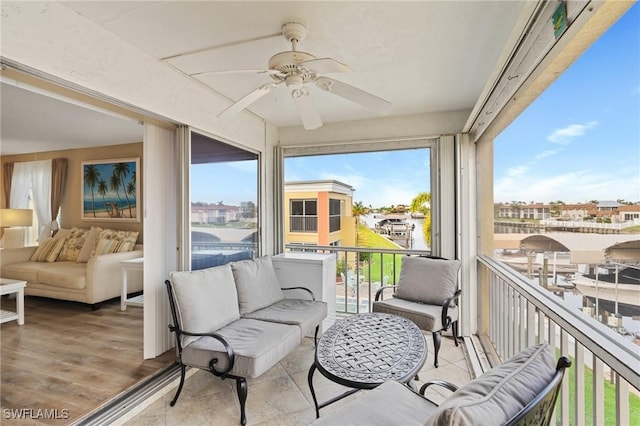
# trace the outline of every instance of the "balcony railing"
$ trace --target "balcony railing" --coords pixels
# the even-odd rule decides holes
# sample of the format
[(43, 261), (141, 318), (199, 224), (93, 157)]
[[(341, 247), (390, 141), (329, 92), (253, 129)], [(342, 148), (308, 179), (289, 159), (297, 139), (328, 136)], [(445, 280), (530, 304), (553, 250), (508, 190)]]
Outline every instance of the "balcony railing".
[(399, 278), (401, 257), (408, 254), (419, 255), (429, 255), (430, 251), (420, 250), (386, 249), (338, 246), (325, 246), (288, 244), (284, 247), (290, 251), (306, 251), (330, 253), (335, 253), (337, 264), (336, 313), (351, 313), (370, 312), (373, 299), (378, 288), (384, 285), (394, 285)]
[[(556, 349), (557, 356), (564, 355), (571, 357), (573, 364), (563, 384), (553, 424), (608, 424), (631, 425), (632, 411), (640, 402), (640, 348), (603, 324), (577, 310), (572, 310), (551, 292), (533, 284), (525, 277), (505, 264), (481, 255), (478, 259), (478, 336), (489, 359), (499, 363), (535, 343), (546, 342)], [(399, 278), (401, 257), (408, 254), (428, 255), (429, 251), (379, 249), (348, 247), (286, 245), (286, 249), (336, 253), (339, 276), (336, 288), (336, 312), (344, 314), (368, 312), (377, 289), (382, 285), (395, 284)], [(462, 305), (463, 315), (469, 315), (469, 309)]]
[(630, 398), (636, 406), (640, 401), (637, 397), (640, 386), (640, 347), (611, 330), (605, 325), (577, 310), (570, 309), (554, 294), (532, 283), (513, 269), (488, 257), (480, 256), (479, 261), (479, 319), (480, 340), (486, 352), (504, 360), (530, 345), (540, 342), (547, 342), (560, 354), (572, 357), (573, 363), (568, 379), (564, 380), (555, 415), (559, 424), (609, 424), (630, 425)]
[(318, 232), (318, 217), (309, 215), (290, 215), (290, 232)]

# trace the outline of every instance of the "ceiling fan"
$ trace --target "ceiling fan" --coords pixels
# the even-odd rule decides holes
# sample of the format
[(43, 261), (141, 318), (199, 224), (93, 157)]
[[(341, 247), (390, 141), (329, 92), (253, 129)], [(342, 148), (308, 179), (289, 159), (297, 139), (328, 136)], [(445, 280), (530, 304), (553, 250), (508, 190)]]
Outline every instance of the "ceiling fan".
[(318, 128), (323, 124), (319, 113), (312, 98), (311, 93), (307, 85), (313, 83), (322, 90), (342, 97), (359, 104), (381, 115), (386, 115), (392, 107), (391, 103), (372, 94), (340, 81), (324, 76), (325, 73), (346, 73), (351, 72), (350, 68), (344, 64), (332, 58), (317, 58), (313, 55), (297, 50), (297, 45), (307, 36), (307, 28), (301, 23), (292, 22), (282, 25), (282, 35), (291, 43), (292, 47), (290, 51), (280, 52), (271, 57), (268, 63), (268, 69), (262, 70), (223, 71), (224, 73), (247, 72), (262, 74), (267, 74), (274, 80), (255, 89), (238, 100), (219, 114), (218, 118), (230, 118), (279, 86), (285, 84), (289, 89), (305, 129), (309, 130)]

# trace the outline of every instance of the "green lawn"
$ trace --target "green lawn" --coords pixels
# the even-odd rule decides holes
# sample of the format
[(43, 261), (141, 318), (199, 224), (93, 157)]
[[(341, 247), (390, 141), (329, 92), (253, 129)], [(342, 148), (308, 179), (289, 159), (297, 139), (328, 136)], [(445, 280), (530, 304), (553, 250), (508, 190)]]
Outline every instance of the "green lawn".
[[(384, 272), (387, 277), (387, 284), (390, 285), (398, 281), (402, 255), (373, 253), (369, 256), (369, 260), (364, 260), (361, 264), (361, 273), (372, 282), (384, 283), (384, 278), (381, 278), (381, 264)], [(368, 228), (363, 226), (358, 226), (358, 247), (367, 247), (375, 249), (383, 248), (386, 249), (402, 249), (401, 247)], [(395, 281), (393, 278), (394, 270), (396, 277)], [(370, 265), (370, 277), (369, 274), (369, 263)]]
[[(593, 408), (593, 374), (592, 369), (585, 367), (584, 372), (584, 389), (585, 425), (593, 425), (593, 420), (592, 416)], [(616, 405), (615, 385), (605, 379), (604, 384), (605, 412), (604, 421), (604, 425), (616, 425), (615, 411)], [(630, 392), (629, 395), (629, 426), (640, 426), (640, 397)], [(568, 357), (572, 360), (572, 366), (567, 370), (568, 374), (564, 380), (569, 380), (569, 391), (570, 407), (573, 407), (576, 398), (575, 385), (575, 376), (576, 372), (575, 363), (572, 357)], [(576, 425), (574, 410), (570, 411), (570, 425)], [(557, 418), (557, 424), (561, 425), (561, 419)], [(559, 351), (555, 352), (559, 357)]]

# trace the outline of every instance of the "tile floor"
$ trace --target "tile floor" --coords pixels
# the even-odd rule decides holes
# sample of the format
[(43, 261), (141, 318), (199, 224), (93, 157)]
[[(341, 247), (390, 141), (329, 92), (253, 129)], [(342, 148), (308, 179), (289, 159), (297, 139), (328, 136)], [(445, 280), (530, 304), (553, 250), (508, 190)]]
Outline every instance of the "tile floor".
[[(188, 373), (181, 395), (174, 407), (168, 406), (177, 389), (177, 381), (158, 392), (120, 419), (117, 424), (130, 426), (147, 425), (239, 425), (239, 404), (236, 397), (235, 380), (222, 380), (205, 371), (191, 369)], [(309, 425), (315, 418), (314, 406), (307, 381), (307, 375), (314, 358), (313, 338), (306, 338), (298, 348), (261, 377), (248, 380), (248, 396), (246, 405), (247, 425), (278, 426)], [(439, 368), (433, 367), (433, 341), (429, 332), (425, 336), (429, 349), (427, 362), (419, 374), (418, 388), (424, 381), (436, 379), (446, 380), (460, 386), (471, 380), (467, 358), (462, 345), (455, 347), (452, 339), (443, 335), (439, 358)], [(347, 389), (329, 381), (316, 371), (314, 378), (314, 386), (319, 401), (325, 401), (343, 392)], [(361, 391), (338, 402), (321, 409), (320, 414), (327, 413), (366, 391)], [(439, 403), (445, 398), (446, 390), (439, 392), (429, 390), (426, 395), (435, 402)]]

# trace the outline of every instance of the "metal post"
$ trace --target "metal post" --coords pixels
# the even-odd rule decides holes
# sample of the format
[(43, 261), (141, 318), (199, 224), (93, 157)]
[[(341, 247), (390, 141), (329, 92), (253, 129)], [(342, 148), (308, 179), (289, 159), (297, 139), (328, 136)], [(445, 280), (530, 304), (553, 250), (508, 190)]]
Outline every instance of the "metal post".
[(618, 312), (618, 280), (619, 274), (618, 276), (619, 271), (619, 267), (617, 263), (615, 266), (616, 267), (615, 272), (615, 314), (617, 318)]

